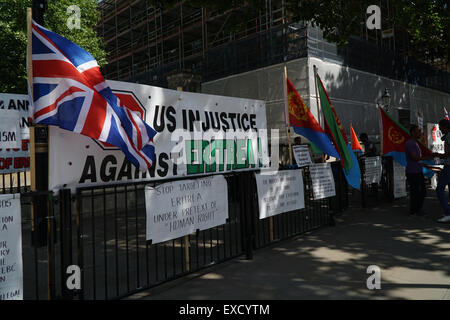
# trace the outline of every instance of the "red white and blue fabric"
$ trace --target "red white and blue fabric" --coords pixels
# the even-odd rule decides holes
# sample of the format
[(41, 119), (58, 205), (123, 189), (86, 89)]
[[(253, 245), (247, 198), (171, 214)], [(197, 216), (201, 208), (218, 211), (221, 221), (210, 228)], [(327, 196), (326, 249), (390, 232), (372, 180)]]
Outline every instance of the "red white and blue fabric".
[(156, 131), (148, 125), (140, 118), (139, 114), (121, 106), (119, 101), (103, 78), (96, 60), (86, 51), (67, 39), (46, 29), (33, 21), (32, 28), (33, 93), (33, 108), (32, 112), (34, 123), (52, 125), (111, 144), (121, 149), (125, 154), (128, 160), (141, 170), (145, 171), (149, 169), (153, 162), (155, 150), (153, 141)]
[(446, 120), (450, 120), (449, 114), (448, 113), (445, 107), (444, 108), (444, 115)]

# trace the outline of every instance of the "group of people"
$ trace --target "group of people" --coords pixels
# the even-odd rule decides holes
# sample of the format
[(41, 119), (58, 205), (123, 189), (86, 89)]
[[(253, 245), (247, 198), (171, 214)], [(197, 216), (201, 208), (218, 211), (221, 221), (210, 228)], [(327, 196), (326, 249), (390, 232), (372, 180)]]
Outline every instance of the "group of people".
[[(450, 120), (443, 119), (439, 123), (439, 127), (443, 135), (441, 139), (444, 141), (444, 154), (436, 153), (429, 155), (423, 155), (419, 145), (419, 141), (422, 135), (420, 128), (416, 125), (412, 125), (410, 129), (411, 139), (406, 142), (405, 147), (405, 151), (407, 164), (406, 169), (406, 175), (410, 189), (410, 215), (416, 215), (421, 216), (425, 215), (422, 209), (426, 195), (426, 191), (425, 178), (423, 172), (423, 167), (427, 167), (432, 170), (438, 171), (438, 181), (436, 191), (437, 197), (445, 215), (437, 221), (443, 223), (450, 222), (450, 207), (447, 194), (445, 191), (446, 186), (450, 184)], [(443, 169), (438, 169), (434, 167), (426, 165), (422, 161), (431, 159), (438, 158), (443, 159)]]
[[(431, 170), (438, 171), (438, 182), (436, 190), (437, 197), (443, 210), (444, 216), (437, 221), (443, 223), (450, 222), (450, 208), (448, 195), (445, 191), (447, 184), (450, 189), (450, 120), (443, 119), (439, 123), (439, 127), (443, 135), (441, 139), (444, 141), (444, 154), (434, 153), (430, 155), (423, 155), (419, 144), (422, 134), (421, 129), (416, 125), (412, 125), (410, 128), (411, 139), (406, 142), (405, 147), (406, 160), (407, 164), (406, 169), (406, 175), (410, 191), (410, 215), (423, 216), (427, 214), (422, 210), (426, 194), (426, 189), (425, 178), (423, 172), (423, 167), (427, 167)], [(377, 149), (374, 143), (368, 137), (367, 133), (361, 133), (359, 137), (364, 146), (364, 151), (359, 157), (372, 157), (378, 155)], [(424, 164), (422, 161), (431, 159), (438, 158), (443, 159), (443, 169)], [(301, 145), (301, 137), (295, 137), (295, 145)]]

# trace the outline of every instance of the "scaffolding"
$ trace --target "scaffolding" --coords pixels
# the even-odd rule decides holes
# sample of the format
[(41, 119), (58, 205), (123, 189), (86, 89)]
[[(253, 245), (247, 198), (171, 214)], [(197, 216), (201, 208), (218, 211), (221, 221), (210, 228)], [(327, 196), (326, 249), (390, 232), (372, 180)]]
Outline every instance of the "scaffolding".
[[(249, 8), (244, 5), (223, 11), (190, 6), (180, 1), (169, 8), (155, 8), (146, 0), (104, 0), (99, 3), (101, 18), (97, 29), (105, 44), (109, 63), (102, 71), (107, 79), (119, 80), (167, 87), (167, 74), (187, 71), (200, 75), (203, 81), (208, 81), (234, 74), (244, 72), (311, 55), (318, 50), (339, 55), (345, 65), (370, 72), (448, 92), (450, 77), (442, 60), (427, 55), (417, 56), (421, 51), (410, 47), (407, 32), (388, 24), (391, 0), (380, 0), (379, 4), (384, 18), (383, 28), (394, 28), (394, 37), (382, 39), (381, 30), (367, 30), (364, 22), (345, 48), (339, 48), (323, 39), (315, 39), (316, 30), (307, 23), (292, 21), (283, 0), (265, 0), (265, 6), (258, 11), (254, 10), (249, 16)], [(365, 21), (365, 8), (361, 8), (361, 21)]]

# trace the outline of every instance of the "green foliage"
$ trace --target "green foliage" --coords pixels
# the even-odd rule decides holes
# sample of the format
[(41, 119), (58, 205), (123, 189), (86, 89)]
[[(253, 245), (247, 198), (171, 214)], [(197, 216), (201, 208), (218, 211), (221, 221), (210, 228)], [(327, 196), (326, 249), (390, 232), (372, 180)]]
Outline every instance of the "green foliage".
[(26, 79), (26, 54), (27, 38), (26, 31), (27, 27), (26, 14), (27, 7), (31, 7), (31, 0), (0, 0), (0, 77), (0, 92), (19, 93), (23, 93), (27, 92)]
[[(384, 27), (390, 26), (407, 31), (410, 37), (410, 42), (421, 51), (433, 53), (435, 57), (440, 57), (448, 61), (450, 54), (450, 20), (447, 0), (424, 0), (418, 1), (394, 0), (390, 2), (390, 20), (383, 16)], [(328, 40), (336, 43), (341, 46), (346, 44), (350, 36), (356, 33), (366, 21), (366, 9), (370, 5), (379, 3), (369, 0), (304, 0), (300, 1), (286, 0), (289, 11), (293, 13), (293, 19), (310, 21), (319, 26), (324, 32), (324, 37)]]
[[(0, 0), (0, 75), (0, 92), (17, 93), (27, 93), (26, 74), (26, 64), (27, 28), (26, 15), (27, 7), (31, 7), (31, 0)], [(101, 38), (98, 37), (94, 29), (99, 20), (99, 13), (97, 9), (97, 0), (47, 0), (48, 8), (45, 14), (45, 27), (69, 39), (92, 54), (101, 66), (106, 65), (106, 55)], [(76, 5), (80, 7), (81, 11), (81, 29), (76, 29), (70, 30), (67, 25), (67, 20), (72, 13), (67, 14), (67, 7), (71, 5)]]

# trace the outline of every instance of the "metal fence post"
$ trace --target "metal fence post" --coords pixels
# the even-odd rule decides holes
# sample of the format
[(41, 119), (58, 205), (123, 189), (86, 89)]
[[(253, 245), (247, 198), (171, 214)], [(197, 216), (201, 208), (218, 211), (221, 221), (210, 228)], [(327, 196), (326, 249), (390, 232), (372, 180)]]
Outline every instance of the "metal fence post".
[(69, 300), (73, 299), (73, 292), (67, 286), (67, 281), (68, 277), (67, 272), (68, 267), (73, 264), (72, 257), (72, 221), (71, 198), (71, 191), (68, 189), (63, 189), (59, 191), (60, 217), (60, 222), (61, 260), (61, 290), (63, 299)]
[(53, 195), (51, 192), (48, 196), (47, 205), (47, 256), (48, 262), (47, 266), (48, 284), (48, 299), (53, 301), (56, 297), (55, 271), (55, 252), (54, 248), (55, 234), (54, 218), (55, 220), (54, 211)]
[(253, 260), (253, 238), (254, 238), (252, 225), (254, 217), (253, 207), (254, 192), (257, 192), (252, 188), (251, 181), (253, 174), (251, 173), (244, 173), (240, 176), (243, 181), (239, 182), (240, 190), (240, 197), (247, 194), (251, 194), (251, 200), (244, 201), (244, 198), (239, 198), (240, 202), (244, 204), (242, 207), (244, 210), (243, 215), (244, 225), (243, 232), (244, 230), (243, 239), (244, 247), (246, 255), (247, 260)]

